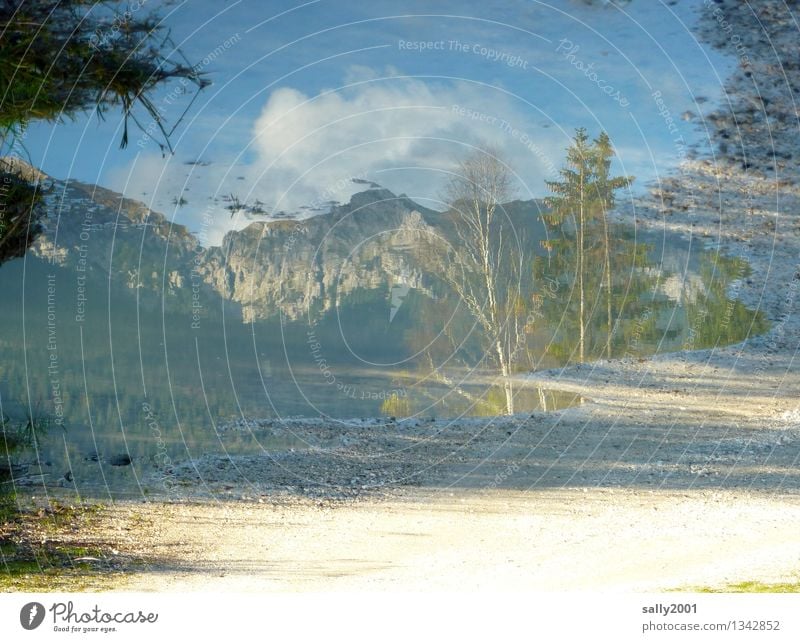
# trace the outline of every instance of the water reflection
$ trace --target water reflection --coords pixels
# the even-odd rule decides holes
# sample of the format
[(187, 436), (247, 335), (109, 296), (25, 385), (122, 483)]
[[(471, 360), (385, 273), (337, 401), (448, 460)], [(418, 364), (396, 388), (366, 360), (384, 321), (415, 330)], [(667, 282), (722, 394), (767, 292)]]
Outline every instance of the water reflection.
[[(33, 254), (0, 267), (8, 301), (20, 302), (0, 308), (0, 399), (3, 415), (17, 421), (29, 412), (52, 415), (55, 385), (64, 421), (42, 443), (42, 459), (56, 480), (71, 466), (97, 479), (121, 477), (125, 473), (105, 464), (117, 453), (130, 453), (134, 470), (165, 467), (170, 461), (212, 451), (242, 452), (262, 447), (290, 448), (290, 444), (260, 444), (246, 436), (220, 438), (217, 426), (235, 417), (323, 416), (338, 419), (371, 416), (485, 416), (505, 413), (507, 391), (485, 350), (491, 340), (447, 280), (440, 277), (430, 244), (410, 242), (409, 231), (383, 224), (385, 232), (348, 244), (334, 238), (328, 247), (312, 239), (338, 268), (335, 275), (320, 267), (329, 286), (320, 289), (302, 314), (289, 315), (279, 301), (262, 302), (259, 315), (243, 316), (243, 306), (206, 290), (203, 322), (194, 328), (190, 288), (132, 288), (109, 284), (109, 276), (98, 270), (86, 272), (85, 287), (91, 298), (83, 318), (77, 319), (69, 294), (76, 275), (74, 264), (53, 265)], [(636, 358), (660, 352), (711, 347), (736, 342), (765, 330), (763, 318), (729, 297), (749, 271), (744, 261), (701, 250), (689, 239), (642, 232), (617, 224), (613, 231), (610, 290), (601, 268), (602, 243), (588, 242), (585, 279), (586, 339), (585, 359)], [(528, 250), (515, 284), (515, 315), (524, 321), (512, 374), (566, 365), (578, 361), (575, 237), (570, 225), (546, 228), (534, 203), (517, 204), (506, 211), (521, 247)], [(553, 410), (581, 402), (575, 395), (513, 384), (515, 411)], [(443, 215), (429, 216), (423, 233), (454, 239)], [(118, 239), (114, 263), (123, 272), (138, 255)], [(264, 253), (259, 260), (269, 265), (294, 260), (303, 265), (300, 251), (295, 258)], [(141, 272), (170, 270), (157, 255)], [(55, 282), (57, 295), (48, 302), (48, 291)], [(86, 457), (96, 450), (98, 461)], [(259, 300), (246, 302), (253, 310)]]

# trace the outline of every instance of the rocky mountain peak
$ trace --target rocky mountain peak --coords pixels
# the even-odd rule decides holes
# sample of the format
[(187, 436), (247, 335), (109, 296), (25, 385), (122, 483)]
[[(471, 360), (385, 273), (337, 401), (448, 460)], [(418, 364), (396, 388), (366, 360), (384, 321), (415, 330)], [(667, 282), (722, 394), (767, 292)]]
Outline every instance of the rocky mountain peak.
[(16, 156), (0, 156), (0, 170), (18, 174), (31, 183), (41, 183), (52, 179), (47, 174), (36, 168), (24, 160)]

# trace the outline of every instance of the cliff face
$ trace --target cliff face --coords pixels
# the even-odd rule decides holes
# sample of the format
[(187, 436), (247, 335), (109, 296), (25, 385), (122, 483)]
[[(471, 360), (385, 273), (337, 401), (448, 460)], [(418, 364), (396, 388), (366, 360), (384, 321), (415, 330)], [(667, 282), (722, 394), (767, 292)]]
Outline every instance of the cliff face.
[(111, 285), (184, 299), (183, 287), (189, 282), (194, 258), (201, 249), (193, 235), (183, 226), (170, 223), (163, 215), (153, 211), (140, 202), (125, 198), (113, 191), (71, 180), (63, 181), (48, 178), (41, 181), (45, 189), (45, 215), (42, 220), (43, 231), (29, 248), (32, 255), (74, 273), (76, 278), (111, 280)]
[(347, 205), (334, 206), (329, 213), (299, 221), (287, 220), (255, 222), (243, 230), (227, 233), (221, 247), (204, 248), (184, 226), (170, 223), (165, 216), (138, 202), (106, 189), (76, 181), (60, 181), (40, 173), (35, 177), (45, 189), (43, 231), (30, 247), (30, 255), (71, 274), (81, 288), (85, 280), (104, 291), (108, 284), (118, 292), (137, 291), (142, 300), (161, 301), (166, 307), (192, 305), (192, 296), (202, 298), (205, 308), (217, 297), (241, 307), (245, 322), (281, 315), (290, 320), (317, 315), (333, 308), (346, 297), (360, 290), (384, 289), (388, 299), (393, 288), (415, 288), (429, 293), (430, 275), (425, 274), (413, 252), (421, 235), (434, 234), (441, 215), (377, 186), (355, 195)]
[(333, 308), (343, 299), (359, 290), (382, 289), (387, 292), (398, 286), (430, 291), (429, 277), (424, 274), (413, 254), (417, 239), (422, 235), (434, 234), (438, 214), (383, 189), (372, 189), (355, 195), (347, 205), (336, 207), (328, 214), (305, 220), (255, 223), (243, 230), (227, 234), (221, 247), (209, 248), (199, 269), (205, 281), (226, 298), (241, 304), (246, 322), (281, 313), (286, 319), (297, 319), (305, 315), (313, 316)]
[[(448, 217), (375, 185), (353, 196), (348, 204), (335, 206), (328, 213), (301, 220), (256, 221), (243, 230), (228, 232), (220, 247), (203, 248), (186, 227), (168, 222), (166, 217), (143, 204), (106, 189), (73, 181), (61, 181), (42, 177), (43, 184), (48, 184), (43, 232), (34, 242), (30, 254), (72, 274), (79, 288), (84, 277), (97, 291), (111, 287), (118, 293), (137, 291), (138, 304), (163, 305), (166, 310), (193, 310), (198, 300), (205, 312), (219, 308), (219, 303), (232, 303), (246, 323), (281, 315), (285, 320), (313, 319), (368, 291), (383, 293), (393, 307), (411, 289), (434, 299), (436, 275), (420, 252), (437, 244), (433, 239), (441, 239), (445, 245), (458, 242)], [(509, 203), (509, 213), (530, 225), (538, 212), (535, 203)]]

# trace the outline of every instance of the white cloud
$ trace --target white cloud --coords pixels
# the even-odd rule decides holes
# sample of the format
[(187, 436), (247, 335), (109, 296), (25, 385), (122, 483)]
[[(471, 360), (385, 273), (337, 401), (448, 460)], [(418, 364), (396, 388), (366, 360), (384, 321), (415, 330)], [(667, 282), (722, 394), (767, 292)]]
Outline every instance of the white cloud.
[[(516, 141), (509, 133), (510, 129), (526, 130), (533, 140), (537, 135), (524, 106), (500, 90), (465, 82), (440, 83), (390, 76), (362, 80), (343, 91), (327, 91), (311, 98), (294, 89), (284, 88), (273, 93), (254, 127), (255, 144), (264, 170), (258, 178), (260, 184), (286, 186), (279, 203), (304, 202), (316, 192), (325, 192), (351, 175), (366, 175), (391, 189), (434, 198), (455, 158), (466, 151), (465, 146), (485, 141), (496, 143), (511, 154), (522, 152), (518, 133)], [(538, 158), (525, 162), (527, 178), (531, 178), (542, 163)]]
[[(302, 206), (330, 199), (344, 201), (361, 188), (349, 182), (353, 176), (373, 180), (398, 193), (404, 192), (432, 207), (456, 158), (467, 152), (470, 145), (490, 142), (503, 149), (512, 166), (521, 172), (520, 197), (542, 192), (542, 179), (560, 163), (565, 137), (556, 127), (545, 129), (535, 124), (544, 121), (540, 113), (501, 90), (465, 81), (437, 82), (399, 76), (395, 68), (378, 75), (372, 68), (352, 67), (345, 74), (350, 86), (309, 96), (289, 86), (273, 91), (253, 126), (251, 140), (245, 142), (248, 162), (215, 163), (207, 167), (187, 166), (175, 158), (164, 160), (156, 156), (140, 156), (129, 177), (118, 174), (110, 178), (114, 187), (143, 200), (197, 231), (206, 203), (219, 209), (207, 234), (209, 243), (218, 243), (226, 230), (244, 227), (251, 222), (240, 214), (232, 219), (220, 197), (233, 192), (242, 202), (262, 201), (268, 211), (293, 211)], [(178, 209), (171, 200), (182, 194), (190, 203)], [(207, 197), (217, 195), (217, 203)]]

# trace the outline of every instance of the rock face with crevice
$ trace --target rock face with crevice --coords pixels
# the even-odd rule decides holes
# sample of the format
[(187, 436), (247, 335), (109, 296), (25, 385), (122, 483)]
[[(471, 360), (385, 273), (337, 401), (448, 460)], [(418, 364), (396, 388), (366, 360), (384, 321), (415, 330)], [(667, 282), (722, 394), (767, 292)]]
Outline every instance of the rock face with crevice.
[(332, 310), (342, 298), (361, 291), (380, 289), (388, 293), (394, 287), (413, 288), (431, 296), (431, 275), (422, 268), (415, 253), (421, 239), (442, 235), (443, 215), (376, 186), (354, 195), (348, 204), (335, 206), (328, 213), (303, 220), (273, 220), (254, 223), (242, 230), (228, 232), (220, 247), (203, 248), (193, 233), (143, 204), (110, 190), (72, 180), (56, 180), (39, 172), (34, 178), (47, 186), (41, 232), (31, 246), (31, 255), (60, 268), (122, 289), (139, 290), (140, 295), (152, 294), (168, 308), (191, 305), (192, 289), (200, 291), (204, 307), (212, 307), (216, 296), (241, 308), (243, 321), (263, 319), (280, 314), (291, 320)]
[(275, 221), (254, 223), (245, 229), (227, 233), (220, 247), (209, 248), (199, 269), (205, 281), (224, 297), (241, 304), (245, 322), (266, 318), (279, 312), (290, 320), (333, 309), (341, 299), (360, 290), (382, 289), (387, 292), (393, 285), (402, 285), (426, 292), (430, 290), (430, 277), (421, 270), (413, 252), (421, 238), (436, 235), (440, 214), (424, 208), (402, 196), (398, 197), (384, 189), (370, 189), (353, 196), (349, 204), (336, 207), (328, 214), (300, 221)]
[[(107, 189), (73, 180), (56, 180), (14, 159), (31, 178), (45, 187), (41, 232), (31, 246), (31, 255), (71, 273), (68, 280), (86, 277), (94, 291), (136, 292), (137, 305), (162, 306), (166, 312), (191, 310), (198, 301), (205, 312), (227, 306), (246, 323), (281, 316), (285, 319), (316, 318), (340, 305), (346, 298), (357, 301), (366, 296), (401, 297), (410, 290), (435, 299), (436, 268), (424, 253), (460, 244), (451, 218), (370, 182), (367, 190), (354, 194), (347, 204), (331, 206), (330, 211), (303, 220), (283, 219), (258, 221), (225, 235), (221, 246), (204, 248), (189, 230), (143, 204)], [(515, 201), (506, 205), (507, 214), (518, 230), (540, 224), (541, 202)]]
[[(31, 167), (22, 174), (37, 182), (43, 192), (44, 204), (40, 221), (42, 230), (30, 247), (31, 255), (74, 274), (75, 279), (80, 277), (105, 283), (107, 287), (135, 290), (174, 300), (176, 305), (186, 302), (189, 294), (183, 286), (190, 280), (194, 257), (202, 250), (196, 238), (183, 226), (171, 223), (161, 214), (150, 209), (141, 202), (127, 198), (111, 190), (73, 180), (54, 179)], [(23, 160), (13, 159), (17, 166), (22, 166)]]

